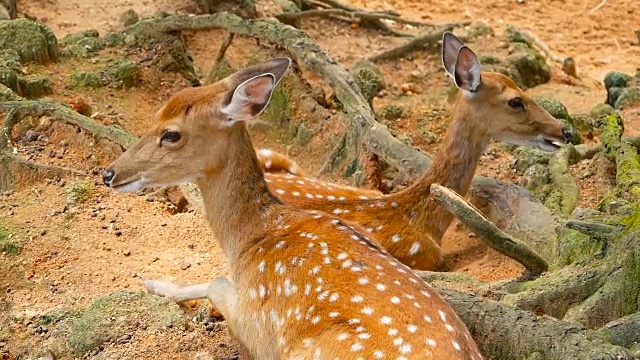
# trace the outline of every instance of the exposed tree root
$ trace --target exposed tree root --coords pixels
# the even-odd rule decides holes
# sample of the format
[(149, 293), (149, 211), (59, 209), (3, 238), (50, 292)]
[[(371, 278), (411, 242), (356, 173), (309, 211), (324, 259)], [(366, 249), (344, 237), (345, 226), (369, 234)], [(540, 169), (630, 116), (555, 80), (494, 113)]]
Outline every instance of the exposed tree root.
[(383, 52), (377, 55), (370, 57), (369, 60), (373, 62), (378, 62), (395, 59), (407, 56), (411, 53), (427, 48), (432, 48), (437, 49), (438, 42), (441, 40), (444, 32), (449, 31), (457, 27), (466, 25), (469, 23), (452, 23), (443, 25), (437, 30), (415, 38), (400, 46)]
[(571, 57), (563, 57), (553, 52), (549, 47), (549, 46), (533, 33), (529, 31), (517, 28), (513, 26), (508, 26), (506, 30), (510, 33), (510, 37), (526, 43), (531, 46), (540, 49), (549, 59), (562, 65), (563, 71), (569, 75), (578, 78), (578, 75), (576, 69), (575, 59)]
[(525, 244), (519, 240), (505, 233), (492, 223), (473, 206), (467, 202), (458, 194), (452, 190), (437, 184), (431, 184), (431, 196), (442, 206), (450, 212), (470, 230), (480, 237), (489, 246), (507, 256), (513, 258), (534, 274), (540, 274), (548, 269), (547, 261)]

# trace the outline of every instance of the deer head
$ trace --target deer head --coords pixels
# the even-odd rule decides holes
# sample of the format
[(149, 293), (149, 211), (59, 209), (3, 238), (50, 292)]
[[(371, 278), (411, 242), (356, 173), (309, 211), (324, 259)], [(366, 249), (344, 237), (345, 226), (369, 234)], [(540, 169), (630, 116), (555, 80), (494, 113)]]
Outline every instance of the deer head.
[[(554, 151), (572, 138), (573, 133), (572, 129), (556, 119), (524, 93), (510, 78), (502, 74), (494, 72), (482, 72), (480, 62), (475, 53), (450, 32), (446, 32), (443, 36), (442, 57), (443, 65), (448, 75), (453, 79), (456, 86), (460, 91), (456, 101), (456, 111), (469, 112), (477, 123), (486, 125), (477, 127), (486, 132), (486, 137), (516, 145), (523, 145), (537, 147), (545, 151)], [(463, 101), (466, 106), (459, 106)]]
[(270, 61), (246, 68), (216, 83), (203, 87), (185, 89), (175, 94), (156, 114), (158, 124), (143, 136), (104, 171), (103, 179), (106, 184), (121, 192), (135, 192), (144, 188), (164, 186), (187, 182), (215, 172), (227, 163), (229, 148), (239, 143), (231, 141), (232, 128), (252, 119), (265, 109), (271, 97), (272, 91), (282, 78), (291, 64), (291, 58), (277, 58)]

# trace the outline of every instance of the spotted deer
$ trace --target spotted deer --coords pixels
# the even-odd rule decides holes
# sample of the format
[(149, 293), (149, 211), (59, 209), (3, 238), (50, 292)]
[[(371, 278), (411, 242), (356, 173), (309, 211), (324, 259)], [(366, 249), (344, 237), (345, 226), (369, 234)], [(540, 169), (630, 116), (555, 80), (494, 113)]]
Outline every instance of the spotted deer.
[(288, 164), (286, 156), (272, 152), (277, 159), (279, 169), (293, 169), (284, 174), (269, 170), (269, 152), (262, 151), (261, 159), (269, 189), (282, 201), (300, 208), (316, 210), (331, 214), (350, 224), (359, 224), (393, 256), (413, 269), (426, 270), (436, 270), (441, 262), (441, 240), (453, 219), (451, 214), (430, 197), (430, 184), (437, 183), (452, 189), (463, 195), (467, 193), (480, 157), (492, 139), (513, 144), (537, 147), (545, 151), (554, 151), (572, 138), (572, 130), (535, 103), (508, 76), (493, 72), (481, 72), (481, 64), (473, 51), (452, 34), (447, 32), (443, 35), (442, 60), (445, 71), (453, 80), (458, 89), (451, 121), (438, 156), (427, 171), (411, 186), (394, 194), (384, 195), (377, 191), (344, 186), (295, 175), (297, 170)]
[(220, 276), (208, 283), (181, 285), (166, 281), (147, 280), (144, 285), (153, 293), (179, 301), (207, 298), (228, 322), (230, 331), (244, 346), (252, 358), (263, 360), (282, 359), (481, 359), (481, 355), (468, 330), (445, 300), (436, 291), (357, 228), (331, 215), (308, 211), (282, 202), (269, 190), (245, 125), (265, 108), (275, 87), (286, 73), (291, 61), (287, 58), (278, 58), (242, 70), (212, 85), (185, 89), (173, 95), (157, 114), (157, 124), (108, 167), (103, 174), (104, 183), (120, 192), (134, 192), (145, 188), (195, 181), (203, 196), (206, 217), (214, 235), (228, 259), (229, 278)]

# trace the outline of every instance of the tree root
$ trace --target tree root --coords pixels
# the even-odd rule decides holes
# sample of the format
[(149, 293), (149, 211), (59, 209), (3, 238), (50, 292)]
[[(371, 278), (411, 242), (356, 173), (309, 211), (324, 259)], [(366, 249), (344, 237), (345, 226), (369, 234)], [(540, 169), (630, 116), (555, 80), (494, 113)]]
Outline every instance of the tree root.
[(636, 313), (616, 320), (607, 324), (597, 331), (600, 333), (612, 343), (612, 344), (629, 348), (640, 341), (640, 313)]
[(461, 318), (470, 330), (474, 338), (479, 345), (483, 354), (487, 358), (506, 360), (539, 359), (619, 359), (630, 360), (634, 358), (627, 349), (609, 343), (602, 333), (586, 329), (580, 325), (558, 320), (548, 316), (538, 316), (530, 312), (518, 309), (502, 303), (485, 299), (469, 294), (449, 289), (436, 285), (435, 287)]
[(615, 162), (616, 166), (616, 188), (623, 198), (640, 199), (640, 169), (638, 151), (634, 145), (627, 141), (621, 138), (624, 127), (621, 117), (617, 114), (612, 114), (606, 118), (601, 129), (601, 133), (600, 137), (604, 147), (606, 156)]
[(549, 59), (562, 65), (563, 71), (569, 75), (578, 78), (578, 75), (576, 69), (575, 59), (571, 57), (563, 57), (553, 52), (549, 47), (549, 46), (533, 33), (529, 31), (517, 28), (513, 26), (508, 26), (507, 31), (510, 35), (510, 37), (526, 43), (530, 46), (535, 47), (542, 51)]
[(507, 256), (514, 259), (523, 265), (527, 269), (534, 274), (540, 274), (548, 269), (547, 261), (521, 241), (505, 233), (492, 223), (472, 205), (465, 201), (462, 197), (452, 190), (437, 184), (431, 184), (431, 195), (440, 205), (444, 207), (450, 212), (470, 230), (480, 237), (489, 246)]
[(439, 42), (442, 38), (444, 32), (452, 30), (457, 27), (466, 25), (469, 23), (454, 23), (443, 25), (440, 29), (415, 38), (400, 46), (383, 52), (377, 55), (371, 57), (368, 59), (374, 63), (404, 57), (413, 52), (423, 49), (427, 47), (432, 48), (436, 48)]

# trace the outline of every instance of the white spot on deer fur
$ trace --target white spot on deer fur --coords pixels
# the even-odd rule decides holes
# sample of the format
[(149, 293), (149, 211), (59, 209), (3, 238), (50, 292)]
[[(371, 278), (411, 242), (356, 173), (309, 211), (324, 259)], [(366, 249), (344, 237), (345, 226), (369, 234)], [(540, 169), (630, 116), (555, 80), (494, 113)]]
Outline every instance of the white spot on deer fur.
[(438, 310), (438, 313), (442, 321), (444, 322), (448, 321), (446, 319), (446, 315), (442, 310)]
[(327, 315), (331, 318), (334, 318), (338, 316), (339, 316), (339, 312), (331, 312)]
[(328, 265), (329, 264), (331, 263), (331, 259), (329, 257), (325, 257), (324, 259), (324, 263)]
[(432, 338), (429, 338), (426, 340), (426, 344), (431, 347), (434, 348), (437, 346), (437, 342), (433, 339)]
[(367, 277), (362, 277), (358, 279), (358, 283), (362, 285), (364, 285), (368, 283), (369, 281)]
[(396, 285), (400, 286), (401, 285), (400, 281), (396, 280), (395, 279), (393, 283)]
[(395, 296), (391, 298), (391, 302), (394, 304), (399, 304), (400, 302), (400, 298), (399, 298)]
[(349, 335), (346, 333), (342, 333), (338, 335), (337, 340), (341, 342), (342, 341), (346, 340), (347, 339)]
[(334, 302), (338, 300), (339, 296), (339, 294), (337, 293), (333, 293), (329, 298), (329, 302)]
[(316, 194), (315, 197), (318, 199), (322, 199), (323, 197), (324, 196), (320, 194)]
[(300, 195), (300, 192), (296, 191), (294, 191), (293, 190), (292, 195), (297, 197), (298, 196)]
[(282, 240), (278, 242), (275, 247), (277, 248), (275, 249), (279, 249), (283, 247), (285, 243), (285, 242), (286, 241)]
[(348, 254), (344, 253), (340, 253), (339, 255), (338, 253), (337, 259), (339, 260), (343, 260), (347, 258), (348, 256)]
[(358, 326), (355, 330), (357, 333), (361, 333), (365, 331), (365, 327), (363, 326)]
[(418, 308), (419, 310), (421, 307), (421, 306), (418, 302), (414, 302), (414, 307)]
[(372, 315), (373, 313), (373, 309), (370, 307), (366, 307), (362, 309), (361, 312), (366, 315)]
[(311, 323), (315, 325), (316, 324), (320, 321), (320, 316), (316, 316), (312, 318)]
[(305, 292), (304, 292), (306, 296), (309, 296), (311, 292), (311, 286), (310, 284), (306, 284), (305, 287)]
[(266, 264), (264, 260), (260, 262), (258, 266), (259, 272), (262, 273), (265, 271)]
[(303, 346), (306, 348), (312, 347), (311, 346), (313, 342), (311, 339), (306, 338), (302, 340)]
[(421, 246), (421, 245), (418, 241), (414, 241), (416, 242), (413, 242), (409, 251), (409, 255), (415, 255), (419, 250)]
[(421, 291), (422, 294), (426, 297), (431, 297), (431, 294), (427, 291)]
[(281, 195), (285, 194), (285, 191), (281, 189), (276, 189), (276, 193), (280, 194)]
[(304, 185), (304, 181), (301, 180), (297, 180), (296, 182), (301, 185)]
[(382, 359), (384, 357), (384, 353), (383, 352), (379, 350), (375, 350), (373, 353), (374, 357), (377, 359)]
[(311, 271), (311, 274), (316, 275), (319, 273), (321, 267), (319, 266), (314, 266)]
[(355, 272), (360, 272), (362, 269), (363, 268), (358, 266), (355, 266), (351, 267), (351, 270)]
[(352, 325), (357, 324), (359, 324), (361, 322), (360, 319), (356, 318), (354, 318), (349, 320), (348, 319), (348, 323)]
[(461, 348), (458, 342), (454, 341), (452, 341), (452, 344), (454, 348), (456, 351), (460, 351), (461, 349)]
[(394, 234), (391, 239), (392, 241), (392, 242), (396, 243), (400, 241), (401, 238), (399, 234)]
[(410, 278), (409, 280), (413, 283), (417, 284), (418, 282), (419, 281), (414, 278)]
[(357, 338), (364, 339), (362, 340), (371, 338), (371, 334), (367, 333), (362, 333), (357, 336), (359, 337)]
[(311, 194), (309, 193), (308, 192), (305, 196), (310, 199), (312, 199), (315, 197)]
[(388, 316), (385, 316), (381, 317), (380, 321), (382, 324), (389, 325), (391, 323), (392, 319)]
[(446, 322), (445, 327), (449, 332), (453, 332), (455, 331), (452, 325), (451, 325), (447, 323)]
[(340, 195), (339, 200), (343, 201), (347, 199), (343, 196), (341, 196)]
[(403, 354), (407, 354), (411, 352), (412, 348), (413, 347), (409, 344), (402, 344), (404, 345), (400, 346), (399, 351)]
[(318, 300), (323, 301), (329, 296), (329, 292), (330, 291), (326, 290), (319, 295), (318, 296)]
[(381, 270), (384, 268), (380, 265), (376, 265), (375, 267), (377, 270)]
[(359, 295), (355, 295), (351, 297), (351, 302), (355, 303), (359, 303), (363, 301), (363, 297)]
[(272, 162), (269, 158), (268, 160), (266, 160), (265, 164), (265, 168), (267, 169), (271, 168), (272, 164)]
[(250, 288), (248, 291), (249, 295), (252, 300), (255, 300), (257, 297), (257, 292), (254, 288)]
[(263, 284), (259, 284), (259, 293), (261, 298), (264, 298), (266, 294), (266, 289), (264, 285)]
[(422, 318), (429, 323), (432, 323), (433, 322), (432, 318), (428, 315), (426, 315)]
[(338, 208), (333, 210), (333, 214), (339, 214), (343, 212), (343, 210)]
[(369, 198), (366, 196), (361, 196), (363, 195), (359, 196), (359, 199), (366, 200)]
[(416, 332), (418, 328), (417, 326), (413, 324), (409, 324), (407, 327), (407, 331), (411, 332), (409, 333), (414, 333)]
[(398, 346), (402, 345), (404, 341), (403, 338), (399, 337), (393, 340), (393, 344), (396, 346)]
[(348, 259), (344, 261), (341, 266), (343, 267), (341, 268), (346, 268), (351, 266), (352, 265), (352, 261), (349, 259)]
[(391, 336), (395, 336), (399, 333), (398, 329), (392, 328), (390, 330), (389, 328), (388, 335)]
[(383, 284), (380, 283), (376, 284), (376, 289), (380, 291), (384, 291), (386, 290), (386, 286)]
[(355, 343), (351, 345), (351, 351), (354, 352), (360, 351), (363, 347), (363, 345), (359, 343)]
[(332, 201), (335, 200), (335, 196), (331, 195), (330, 195), (326, 197), (328, 198), (327, 199)]

